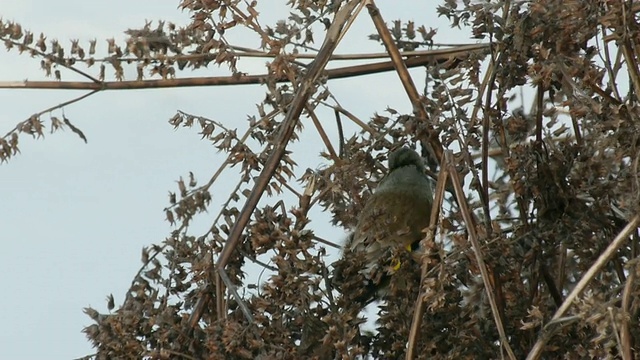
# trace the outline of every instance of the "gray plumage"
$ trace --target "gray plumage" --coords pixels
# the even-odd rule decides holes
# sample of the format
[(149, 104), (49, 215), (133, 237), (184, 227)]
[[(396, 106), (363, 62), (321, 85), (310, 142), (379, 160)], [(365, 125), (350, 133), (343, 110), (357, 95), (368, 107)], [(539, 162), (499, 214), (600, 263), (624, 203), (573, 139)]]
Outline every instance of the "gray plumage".
[(393, 256), (401, 249), (411, 250), (416, 248), (418, 243), (424, 236), (422, 230), (428, 226), (433, 198), (430, 181), (424, 173), (423, 159), (414, 150), (404, 147), (393, 151), (389, 156), (389, 174), (382, 180), (374, 193), (367, 202), (360, 216), (348, 249), (356, 254), (362, 254), (365, 258), (365, 266), (360, 272), (375, 285), (385, 286), (389, 276), (394, 272)]

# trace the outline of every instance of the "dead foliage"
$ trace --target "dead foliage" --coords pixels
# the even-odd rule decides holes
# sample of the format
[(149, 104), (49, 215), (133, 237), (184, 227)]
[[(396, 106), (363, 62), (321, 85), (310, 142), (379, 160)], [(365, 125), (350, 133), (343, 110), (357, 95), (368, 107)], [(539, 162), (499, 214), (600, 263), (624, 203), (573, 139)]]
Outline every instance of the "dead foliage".
[[(637, 4), (632, 2), (547, 0), (479, 2), (447, 0), (436, 11), (483, 42), (480, 46), (438, 49), (439, 33), (410, 21), (383, 22), (384, 14), (370, 1), (290, 1), (289, 17), (270, 26), (260, 25), (258, 1), (183, 0), (179, 7), (192, 15), (192, 22), (184, 27), (162, 23), (129, 30), (126, 45), (109, 40), (107, 55), (98, 59), (94, 41), (86, 49), (74, 40), (70, 49), (4, 20), (0, 24), (0, 35), (6, 47), (41, 58), (44, 72), (59, 79), (63, 68), (86, 75), (90, 82), (76, 85), (99, 91), (124, 79), (124, 67), (136, 66), (139, 81), (148, 76), (162, 80), (137, 82), (142, 86), (176, 86), (181, 71), (212, 65), (226, 65), (231, 73), (225, 81), (241, 83), (246, 76), (238, 67), (242, 57), (269, 57), (266, 73), (259, 78), (268, 92), (244, 131), (206, 117), (179, 112), (170, 121), (171, 126), (191, 128), (228, 156), (206, 183), (199, 186), (193, 174), (179, 180), (177, 191), (171, 192), (165, 216), (176, 228), (164, 241), (143, 250), (141, 268), (119, 308), (109, 298), (109, 315), (85, 309), (94, 322), (84, 331), (97, 350), (92, 358), (281, 359), (394, 358), (465, 359), (509, 358), (514, 359), (637, 358), (640, 338), (638, 290), (639, 155), (640, 29)], [(406, 258), (392, 280), (391, 291), (379, 304), (375, 332), (359, 326), (364, 323), (357, 258), (347, 264), (347, 283), (334, 289), (332, 266), (325, 257), (329, 244), (309, 222), (309, 211), (315, 207), (332, 214), (334, 224), (350, 230), (377, 181), (384, 175), (387, 150), (403, 143), (420, 146), (434, 176), (439, 172), (440, 215), (423, 243), (431, 252), (422, 265)], [(391, 108), (374, 114), (368, 121), (358, 119), (333, 97), (324, 66), (335, 57), (333, 51), (355, 17), (372, 17), (372, 40), (385, 43), (385, 62), (341, 73), (343, 77), (396, 69), (415, 111), (403, 114)], [(304, 130), (320, 133), (326, 167), (301, 170), (286, 145), (297, 140)], [(212, 188), (227, 174), (240, 172), (239, 180), (205, 233), (193, 234), (186, 227), (197, 217), (211, 218)], [(20, 135), (43, 136), (45, 110), (24, 121), (0, 140), (0, 158), (4, 161), (17, 154)], [(233, 46), (226, 35), (237, 29), (252, 32), (261, 42), (260, 51)], [(248, 279), (244, 271), (248, 263), (260, 264), (266, 270), (260, 284)], [(327, 131), (328, 120), (316, 115), (323, 108), (334, 112), (339, 131)], [(407, 66), (424, 67), (425, 83), (408, 75)], [(95, 77), (78, 70), (80, 64), (101, 66)], [(341, 128), (348, 123), (360, 131), (349, 138)], [(203, 85), (208, 79), (183, 80), (182, 85)], [(51, 130), (70, 124), (51, 117)], [(300, 126), (301, 117), (315, 124), (311, 129)], [(106, 68), (117, 82), (107, 82)], [(323, 42), (316, 52), (310, 45)], [(314, 52), (310, 59), (303, 50)]]

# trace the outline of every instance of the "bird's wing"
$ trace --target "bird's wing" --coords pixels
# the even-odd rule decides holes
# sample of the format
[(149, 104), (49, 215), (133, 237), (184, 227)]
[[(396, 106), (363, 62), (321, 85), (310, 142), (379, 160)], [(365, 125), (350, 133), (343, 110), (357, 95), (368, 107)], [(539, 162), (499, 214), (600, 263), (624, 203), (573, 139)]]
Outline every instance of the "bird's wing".
[(422, 230), (428, 226), (432, 201), (426, 196), (421, 196), (412, 192), (389, 190), (375, 193), (370, 199), (361, 214), (350, 246), (351, 250), (366, 257), (366, 263), (372, 266), (380, 262), (392, 261), (384, 258), (389, 252), (401, 247), (411, 246), (415, 242), (422, 239)]

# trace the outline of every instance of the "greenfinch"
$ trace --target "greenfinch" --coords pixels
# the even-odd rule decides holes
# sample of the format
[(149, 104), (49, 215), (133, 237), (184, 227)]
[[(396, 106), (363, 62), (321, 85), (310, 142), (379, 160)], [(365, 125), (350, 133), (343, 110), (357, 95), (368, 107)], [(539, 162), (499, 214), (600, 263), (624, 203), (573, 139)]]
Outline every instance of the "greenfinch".
[(366, 279), (370, 291), (364, 292), (359, 299), (369, 303), (372, 299), (385, 297), (391, 276), (400, 268), (402, 255), (413, 252), (415, 260), (420, 241), (424, 236), (423, 230), (429, 226), (430, 216), (433, 199), (430, 180), (425, 174), (423, 160), (418, 153), (408, 147), (402, 147), (390, 153), (388, 160), (388, 173), (381, 181), (373, 194), (368, 200), (359, 216), (356, 228), (345, 247), (345, 252), (356, 256), (362, 266), (358, 272)]

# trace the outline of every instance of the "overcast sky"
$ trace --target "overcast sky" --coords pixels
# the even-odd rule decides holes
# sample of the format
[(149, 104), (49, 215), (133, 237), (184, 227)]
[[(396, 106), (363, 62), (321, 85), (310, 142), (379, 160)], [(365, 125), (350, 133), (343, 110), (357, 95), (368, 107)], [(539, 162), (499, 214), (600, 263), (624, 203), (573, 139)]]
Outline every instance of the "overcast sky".
[[(88, 305), (106, 313), (105, 297), (112, 293), (119, 305), (140, 264), (141, 247), (162, 242), (172, 229), (164, 219), (163, 208), (168, 205), (168, 192), (177, 190), (175, 180), (191, 171), (202, 181), (208, 179), (222, 161), (222, 156), (193, 129), (174, 129), (166, 122), (179, 110), (215, 119), (232, 128), (245, 126), (247, 115), (255, 115), (255, 104), (264, 97), (265, 89), (258, 86), (239, 86), (103, 92), (65, 108), (64, 113), (88, 138), (87, 145), (69, 130), (46, 135), (44, 140), (33, 140), (21, 135), (21, 154), (0, 166), (0, 268), (3, 292), (0, 298), (0, 359), (70, 359), (94, 353), (81, 330), (92, 322), (81, 310)], [(102, 1), (60, 0), (56, 1), (0, 0), (0, 18), (16, 21), (39, 36), (42, 31), (49, 39), (58, 38), (66, 47), (70, 39), (98, 40), (99, 51), (104, 51), (107, 37), (124, 38), (123, 31), (129, 28), (141, 28), (146, 20), (162, 19), (180, 24), (188, 23), (188, 14), (177, 9), (178, 1), (122, 0)], [(375, 112), (383, 112), (387, 106), (409, 113), (410, 106), (395, 72), (329, 82), (330, 88), (344, 106), (365, 121)], [(0, 133), (4, 134), (32, 114), (81, 95), (78, 91), (44, 90), (0, 90)], [(470, 43), (467, 34), (450, 30), (445, 19), (436, 17), (436, 2), (406, 1), (379, 1), (386, 22), (400, 18), (440, 29), (436, 42)], [(0, 51), (0, 81), (46, 80), (39, 68), (40, 59)], [(373, 52), (384, 51), (380, 45), (367, 39), (367, 35), (375, 32), (368, 14), (364, 11), (336, 53)], [(318, 155), (323, 148), (312, 126), (306, 126), (301, 143), (291, 145), (300, 175), (307, 167), (316, 168), (324, 164)], [(311, 223), (318, 235), (336, 241), (344, 237), (344, 230), (330, 227), (328, 215), (314, 211)], [(288, 16), (286, 1), (263, 1), (261, 23), (265, 25)], [(224, 182), (215, 191), (209, 216), (215, 215), (226, 195)], [(261, 74), (265, 60), (242, 59), (241, 66)], [(225, 72), (213, 67), (196, 75), (220, 75)], [(242, 45), (257, 48), (260, 43), (254, 38), (247, 38)], [(418, 85), (424, 80), (423, 70), (413, 69)], [(316, 45), (320, 46), (324, 33), (315, 33)], [(177, 77), (195, 76), (186, 71)], [(325, 121), (333, 122), (331, 114)], [(51, 115), (61, 117), (61, 111)]]

